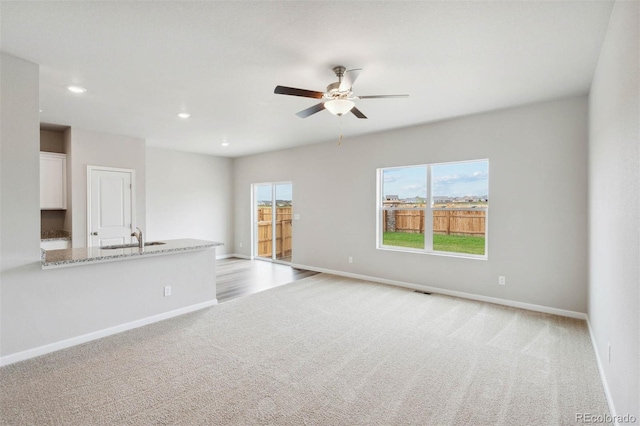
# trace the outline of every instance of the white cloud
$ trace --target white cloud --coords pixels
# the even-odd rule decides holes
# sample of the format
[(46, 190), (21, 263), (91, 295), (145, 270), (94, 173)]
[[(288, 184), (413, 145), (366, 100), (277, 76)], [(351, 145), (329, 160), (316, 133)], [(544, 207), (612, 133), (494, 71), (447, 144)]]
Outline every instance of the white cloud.
[(489, 174), (485, 171), (478, 171), (468, 174), (457, 174), (441, 176), (437, 176), (433, 178), (434, 185), (448, 185), (460, 183), (466, 183), (487, 180)]

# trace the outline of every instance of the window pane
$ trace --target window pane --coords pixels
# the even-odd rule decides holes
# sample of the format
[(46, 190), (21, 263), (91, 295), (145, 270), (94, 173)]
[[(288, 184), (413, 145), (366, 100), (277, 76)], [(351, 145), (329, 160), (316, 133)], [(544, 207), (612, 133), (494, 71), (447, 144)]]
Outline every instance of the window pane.
[(272, 187), (269, 183), (268, 185), (255, 185), (256, 210), (254, 227), (255, 236), (255, 253), (260, 257), (271, 258), (272, 256), (272, 206)]
[(424, 206), (426, 198), (426, 166), (403, 167), (402, 168), (386, 169), (382, 171), (382, 199), (383, 207), (396, 207), (405, 206), (412, 207), (420, 205)]
[(256, 185), (255, 190), (256, 201), (258, 206), (263, 207), (271, 207), (272, 193), (272, 187), (269, 183), (269, 185)]
[(382, 210), (382, 216), (383, 238), (382, 245), (391, 246), (424, 249), (424, 209), (417, 209), (387, 210)]
[(433, 165), (431, 171), (432, 180), (431, 185), (432, 194), (431, 205), (433, 209), (433, 251), (441, 251), (481, 255), (485, 254), (485, 242), (486, 216), (488, 204), (488, 161), (480, 161), (442, 164)]
[(291, 261), (292, 251), (292, 183), (275, 184), (276, 210), (276, 259), (287, 261)]

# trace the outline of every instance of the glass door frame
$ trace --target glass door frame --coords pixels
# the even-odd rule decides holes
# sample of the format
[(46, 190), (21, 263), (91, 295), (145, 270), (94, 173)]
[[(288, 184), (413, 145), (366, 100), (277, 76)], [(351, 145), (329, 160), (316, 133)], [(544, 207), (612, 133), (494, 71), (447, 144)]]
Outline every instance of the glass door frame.
[[(291, 197), (292, 205), (291, 207), (293, 219), (293, 183), (290, 181), (277, 181), (273, 182), (252, 183), (251, 187), (251, 204), (252, 208), (251, 215), (252, 238), (251, 247), (251, 258), (254, 259), (268, 261), (287, 265), (291, 265), (292, 261), (287, 261), (277, 258), (277, 216), (276, 189), (278, 185), (290, 185), (292, 194)], [(256, 193), (259, 186), (271, 186), (271, 207), (272, 211), (271, 218), (271, 257), (258, 256), (258, 248), (259, 240), (257, 220), (258, 202), (259, 201)], [(281, 244), (284, 248), (284, 230), (280, 229), (283, 235)], [(291, 240), (293, 240), (291, 235)]]

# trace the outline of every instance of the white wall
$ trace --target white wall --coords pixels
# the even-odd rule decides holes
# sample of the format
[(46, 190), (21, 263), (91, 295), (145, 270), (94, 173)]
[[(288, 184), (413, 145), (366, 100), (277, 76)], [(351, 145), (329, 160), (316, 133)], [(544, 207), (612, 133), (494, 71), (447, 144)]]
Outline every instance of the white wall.
[[(38, 65), (3, 54), (0, 58), (1, 153), (0, 160), (1, 192), (0, 223), (0, 356), (4, 357), (36, 349), (80, 336), (191, 306), (214, 301), (216, 296), (215, 275), (215, 251), (211, 250), (43, 271), (40, 262), (39, 149), (39, 130)], [(162, 297), (163, 285), (173, 285), (172, 297)], [(140, 174), (144, 180), (144, 169)]]
[(136, 225), (144, 231), (146, 227), (146, 181), (145, 158), (145, 140), (138, 138), (89, 131), (72, 127), (70, 131), (71, 150), (68, 159), (71, 163), (72, 209), (73, 213), (72, 240), (73, 247), (86, 247), (87, 243), (87, 165), (131, 169), (135, 170), (136, 177)]
[(218, 256), (233, 252), (233, 214), (232, 167), (233, 163), (232, 159), (154, 148), (146, 148), (146, 169), (147, 241), (178, 238), (194, 238), (222, 242), (226, 245), (217, 248)]
[[(289, 180), (293, 182), (294, 210), (302, 219), (293, 223), (293, 263), (433, 287), (586, 313), (587, 302), (587, 98), (579, 97), (482, 114), (458, 119), (349, 139), (348, 117), (344, 118), (346, 138), (341, 146), (331, 142), (236, 159), (235, 164), (235, 243), (237, 252), (249, 256), (251, 239), (250, 188), (251, 183)], [(426, 163), (478, 159), (490, 160), (490, 195), (488, 261), (376, 250), (376, 168)], [(498, 275), (506, 275), (507, 286), (498, 286)], [(354, 264), (348, 264), (348, 256), (353, 256)], [(307, 123), (313, 132), (313, 119)]]
[[(590, 92), (589, 161), (590, 266), (589, 303), (588, 314), (614, 407), (618, 415), (632, 414), (640, 418), (640, 198), (640, 87), (639, 66), (640, 60), (639, 5), (637, 1), (616, 1)], [(608, 361), (608, 343), (611, 344), (611, 362)]]

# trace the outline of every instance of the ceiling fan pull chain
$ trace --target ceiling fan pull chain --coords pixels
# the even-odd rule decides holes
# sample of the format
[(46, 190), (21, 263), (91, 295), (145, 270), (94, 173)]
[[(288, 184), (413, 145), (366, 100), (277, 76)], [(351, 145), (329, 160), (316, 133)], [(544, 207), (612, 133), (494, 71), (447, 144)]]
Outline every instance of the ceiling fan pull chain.
[(341, 146), (342, 144), (343, 137), (342, 130), (342, 116), (340, 116), (339, 125), (339, 135), (338, 146)]

